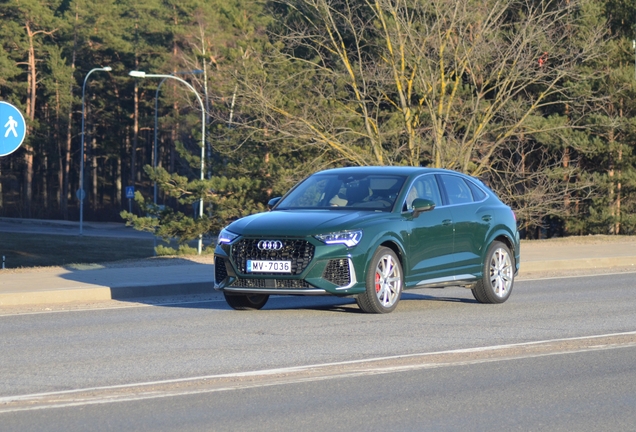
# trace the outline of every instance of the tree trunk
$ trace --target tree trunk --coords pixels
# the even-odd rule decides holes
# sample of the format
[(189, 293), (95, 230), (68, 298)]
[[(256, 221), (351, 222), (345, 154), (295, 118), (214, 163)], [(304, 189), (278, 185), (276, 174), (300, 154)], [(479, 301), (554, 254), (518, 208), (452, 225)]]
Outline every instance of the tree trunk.
[[(617, 159), (618, 159), (617, 177), (616, 200), (616, 205), (615, 203), (616, 211), (614, 230), (615, 234), (619, 235), (621, 231), (621, 199), (622, 177), (622, 161), (623, 157), (622, 138), (619, 142), (618, 155)], [(619, 117), (623, 120), (623, 107), (624, 101), (622, 98), (619, 103), (620, 107), (619, 112)]]
[[(27, 124), (26, 131), (27, 136), (32, 135), (32, 126), (35, 116), (36, 102), (37, 74), (35, 54), (34, 39), (35, 34), (31, 28), (31, 22), (25, 23), (29, 47), (27, 63), (28, 67), (28, 95), (26, 109), (27, 118), (31, 121)], [(31, 213), (33, 194), (33, 150), (31, 145), (25, 144), (25, 168), (24, 191), (24, 208), (26, 217), (31, 217)]]
[(615, 137), (613, 128), (610, 128), (608, 140), (608, 146), (610, 150), (608, 151), (609, 157), (608, 175), (609, 179), (609, 198), (610, 214), (612, 218), (611, 226), (609, 228), (609, 234), (617, 234), (616, 230), (616, 213), (615, 200), (614, 181), (615, 172), (614, 159), (612, 154), (611, 149), (613, 145)]
[(174, 99), (173, 108), (174, 118), (177, 119), (171, 131), (171, 141), (174, 145), (171, 147), (170, 158), (170, 168), (169, 170), (171, 174), (175, 171), (176, 155), (174, 144), (179, 138), (179, 130), (180, 124), (178, 120), (179, 118), (179, 107), (177, 102), (175, 86), (173, 84), (172, 88), (173, 92), (173, 101)]
[(97, 158), (97, 142), (94, 131), (93, 136), (91, 142), (91, 165), (92, 187), (92, 201), (91, 203), (93, 211), (96, 212), (98, 207), (97, 202), (98, 197), (97, 192), (98, 184), (97, 165), (98, 167)]
[(621, 168), (623, 152), (622, 148), (622, 144), (619, 144), (618, 159), (617, 181), (616, 190), (616, 199), (615, 208), (616, 210), (615, 215), (614, 234), (618, 236), (621, 232), (621, 203), (622, 173)]
[[(64, 154), (63, 177), (63, 184), (61, 194), (61, 212), (64, 220), (69, 220), (68, 203), (71, 198), (69, 183), (71, 161), (72, 139), (72, 126), (73, 104), (73, 84), (72, 82), (69, 88), (69, 93), (71, 96), (69, 105), (66, 144)], [(71, 65), (72, 75), (75, 72), (77, 51), (77, 30), (78, 14), (76, 10), (75, 19), (75, 25), (73, 43), (73, 47)]]
[[(139, 125), (139, 102), (138, 85), (137, 81), (135, 81), (133, 97), (134, 97), (134, 104), (133, 111), (134, 109), (133, 120), (133, 136), (131, 152), (131, 177), (129, 183), (130, 186), (134, 186), (136, 177), (136, 156), (138, 139)], [(138, 62), (136, 59), (135, 66), (138, 69)]]
[(121, 208), (122, 190), (122, 163), (121, 158), (117, 158), (116, 162), (115, 185), (115, 203), (116, 207)]
[[(125, 148), (128, 154), (133, 154), (133, 147), (131, 141), (131, 132), (129, 127), (126, 127), (125, 144)], [(133, 185), (134, 181), (134, 178), (123, 178), (123, 172), (122, 174), (122, 185), (120, 188), (119, 195), (122, 200), (122, 203), (124, 203), (123, 198), (123, 185)], [(130, 173), (135, 172), (132, 167)], [(131, 166), (133, 163), (131, 159)]]
[(54, 133), (54, 140), (57, 153), (58, 164), (57, 175), (57, 192), (55, 197), (58, 210), (61, 210), (63, 182), (64, 174), (63, 169), (64, 165), (62, 147), (60, 140), (61, 135), (60, 123), (61, 119), (60, 116), (61, 108), (59, 87), (56, 86), (56, 117)]

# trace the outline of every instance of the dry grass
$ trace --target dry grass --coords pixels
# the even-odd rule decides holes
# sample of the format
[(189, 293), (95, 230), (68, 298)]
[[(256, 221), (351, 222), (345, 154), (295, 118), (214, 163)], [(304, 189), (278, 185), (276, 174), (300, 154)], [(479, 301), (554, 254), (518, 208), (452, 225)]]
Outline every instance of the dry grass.
[(124, 260), (133, 260), (154, 257), (153, 239), (141, 239), (75, 236), (19, 233), (0, 232), (0, 256), (5, 256), (5, 265), (7, 269), (26, 267), (55, 266), (66, 266), (71, 264), (94, 263), (100, 263)]

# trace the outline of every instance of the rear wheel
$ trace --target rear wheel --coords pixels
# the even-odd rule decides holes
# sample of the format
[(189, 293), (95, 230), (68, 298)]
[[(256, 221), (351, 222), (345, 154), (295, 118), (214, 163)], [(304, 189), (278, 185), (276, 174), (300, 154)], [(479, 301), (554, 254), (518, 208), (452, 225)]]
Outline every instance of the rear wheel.
[(473, 296), (478, 302), (490, 304), (501, 303), (505, 302), (510, 295), (514, 284), (514, 259), (508, 246), (501, 242), (495, 241), (489, 248), (486, 257), (482, 279), (477, 282), (472, 289)]
[(229, 306), (236, 310), (258, 310), (262, 308), (268, 302), (269, 295), (263, 294), (234, 294), (223, 292), (225, 299)]
[(403, 277), (401, 264), (397, 256), (393, 250), (385, 247), (380, 247), (374, 254), (372, 258), (367, 272), (366, 283), (366, 289), (364, 293), (357, 296), (356, 300), (358, 305), (364, 312), (371, 313), (387, 313), (392, 311), (396, 308), (401, 296), (403, 288)]

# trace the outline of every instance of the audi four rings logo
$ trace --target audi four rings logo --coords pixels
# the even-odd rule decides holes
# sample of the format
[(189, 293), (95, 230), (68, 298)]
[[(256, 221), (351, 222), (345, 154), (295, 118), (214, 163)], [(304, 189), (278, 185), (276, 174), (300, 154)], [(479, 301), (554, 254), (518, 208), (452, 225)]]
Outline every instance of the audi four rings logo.
[(282, 241), (274, 240), (276, 241), (268, 240), (262, 240), (258, 242), (257, 247), (261, 250), (279, 250), (283, 248), (283, 244)]

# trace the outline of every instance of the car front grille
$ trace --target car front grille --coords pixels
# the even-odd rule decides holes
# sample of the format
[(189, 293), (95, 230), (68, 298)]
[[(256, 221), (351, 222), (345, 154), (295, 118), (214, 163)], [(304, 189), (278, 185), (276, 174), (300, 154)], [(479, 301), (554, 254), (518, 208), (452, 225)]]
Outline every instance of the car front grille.
[(329, 261), (323, 273), (323, 278), (336, 285), (340, 287), (349, 285), (351, 281), (350, 269), (348, 259), (336, 259)]
[(237, 288), (241, 288), (284, 289), (302, 289), (313, 288), (315, 287), (300, 279), (254, 279), (238, 278), (233, 282), (231, 286)]
[[(314, 245), (305, 240), (281, 240), (283, 244), (282, 248), (278, 250), (262, 250), (258, 248), (258, 244), (261, 239), (242, 239), (233, 246), (231, 254), (234, 263), (240, 273), (246, 273), (247, 265), (247, 260), (284, 261), (291, 261), (291, 275), (299, 275), (305, 270), (311, 261), (314, 255)], [(258, 273), (266, 275), (278, 273)]]

